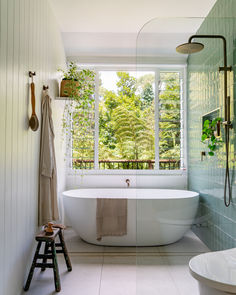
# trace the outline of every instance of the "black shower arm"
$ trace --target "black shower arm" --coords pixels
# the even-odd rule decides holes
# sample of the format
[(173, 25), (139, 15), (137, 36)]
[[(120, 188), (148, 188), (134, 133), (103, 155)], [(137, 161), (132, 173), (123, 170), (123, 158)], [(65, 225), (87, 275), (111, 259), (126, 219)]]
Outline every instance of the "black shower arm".
[(220, 71), (226, 71), (230, 70), (231, 72), (231, 67), (227, 67), (227, 49), (226, 40), (224, 36), (220, 35), (193, 35), (189, 38), (188, 42), (191, 43), (192, 41), (192, 39), (199, 38), (203, 38), (210, 39), (208, 38), (215, 39), (220, 39), (223, 41), (223, 45), (224, 61), (224, 68), (220, 67)]
[(229, 100), (227, 96), (227, 71), (231, 71), (233, 67), (229, 66), (228, 68), (227, 63), (227, 44), (225, 37), (221, 35), (193, 35), (189, 38), (188, 42), (190, 43), (193, 41), (191, 40), (196, 38), (217, 39), (221, 39), (223, 42), (223, 49), (224, 61), (224, 65), (223, 67), (219, 67), (219, 71), (224, 71), (224, 96), (225, 118), (225, 123), (230, 125), (230, 109)]

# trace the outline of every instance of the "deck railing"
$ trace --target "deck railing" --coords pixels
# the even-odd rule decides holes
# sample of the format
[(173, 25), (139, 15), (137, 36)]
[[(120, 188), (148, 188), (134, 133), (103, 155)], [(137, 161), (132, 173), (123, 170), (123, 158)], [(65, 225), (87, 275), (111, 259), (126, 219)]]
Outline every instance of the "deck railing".
[[(154, 168), (155, 160), (99, 160), (99, 169), (103, 170), (108, 169), (117, 169), (144, 170), (153, 170)], [(170, 159), (160, 159), (159, 162), (159, 169), (164, 170), (176, 170), (180, 169), (180, 160)], [(93, 160), (83, 159), (73, 159), (73, 168), (76, 169), (94, 169), (94, 162)]]

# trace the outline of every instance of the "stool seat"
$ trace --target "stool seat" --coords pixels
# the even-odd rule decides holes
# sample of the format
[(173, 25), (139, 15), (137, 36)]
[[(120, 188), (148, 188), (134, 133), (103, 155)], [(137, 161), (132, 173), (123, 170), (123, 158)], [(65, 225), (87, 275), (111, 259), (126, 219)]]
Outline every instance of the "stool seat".
[[(35, 268), (41, 268), (41, 271), (43, 271), (47, 268), (53, 268), (54, 280), (55, 288), (56, 292), (60, 292), (61, 288), (59, 272), (57, 260), (57, 253), (62, 253), (64, 256), (68, 271), (72, 271), (72, 268), (70, 260), (64, 239), (62, 231), (65, 227), (62, 225), (53, 225), (53, 232), (50, 236), (44, 231), (39, 232), (35, 237), (35, 238), (38, 243), (33, 260), (29, 273), (24, 289), (26, 291), (29, 289)], [(42, 243), (45, 243), (44, 254), (40, 254), (40, 250)], [(54, 242), (58, 236), (59, 238), (59, 243)], [(49, 263), (46, 261), (50, 260), (53, 262)], [(38, 260), (42, 260), (42, 262), (38, 262)]]
[(56, 228), (60, 228), (62, 230), (67, 229), (65, 228), (67, 227), (62, 224), (53, 224), (53, 226), (51, 227)]
[(54, 229), (53, 230), (53, 234), (51, 235), (47, 235), (45, 231), (43, 230), (35, 236), (36, 241), (43, 241), (47, 242), (54, 241), (57, 236), (59, 233), (60, 229), (58, 228)]

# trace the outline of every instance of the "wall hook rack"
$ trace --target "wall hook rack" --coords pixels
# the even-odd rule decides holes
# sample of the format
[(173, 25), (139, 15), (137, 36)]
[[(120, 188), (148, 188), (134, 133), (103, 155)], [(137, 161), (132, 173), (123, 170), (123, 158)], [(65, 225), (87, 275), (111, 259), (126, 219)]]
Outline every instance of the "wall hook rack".
[(29, 71), (29, 76), (32, 80), (32, 84), (33, 82), (33, 76), (36, 76), (36, 72)]

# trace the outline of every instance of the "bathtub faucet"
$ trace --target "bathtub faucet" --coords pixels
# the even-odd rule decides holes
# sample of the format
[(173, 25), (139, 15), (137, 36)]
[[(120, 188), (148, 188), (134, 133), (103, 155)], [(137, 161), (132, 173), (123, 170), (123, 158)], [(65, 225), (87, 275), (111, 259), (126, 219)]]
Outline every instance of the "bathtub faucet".
[(127, 179), (125, 181), (127, 184), (128, 189), (130, 186), (130, 181), (131, 180)]

